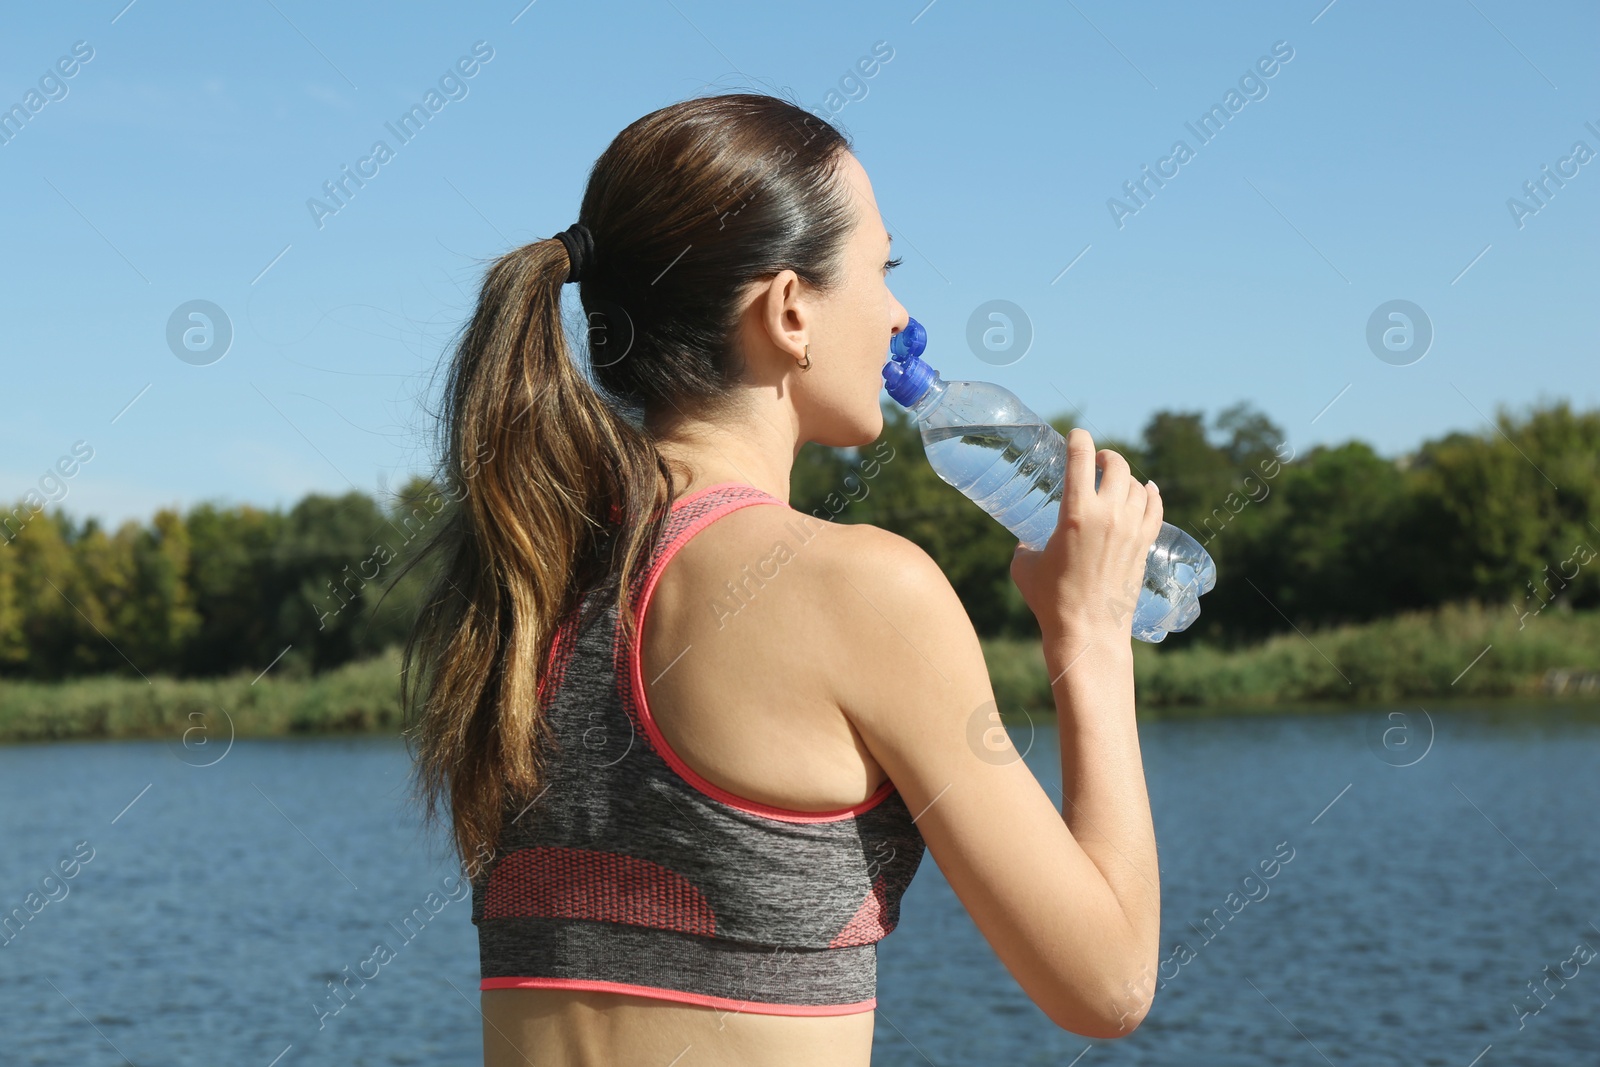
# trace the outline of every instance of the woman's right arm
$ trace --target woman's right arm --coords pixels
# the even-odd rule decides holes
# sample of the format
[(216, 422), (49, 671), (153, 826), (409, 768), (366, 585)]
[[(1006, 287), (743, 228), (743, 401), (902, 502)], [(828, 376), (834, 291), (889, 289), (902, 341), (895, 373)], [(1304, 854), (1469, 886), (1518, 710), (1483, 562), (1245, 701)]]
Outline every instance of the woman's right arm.
[(1062, 808), (1046, 793), (1001, 729), (982, 651), (965, 610), (936, 562), (906, 539), (870, 526), (842, 527), (827, 565), (841, 581), (831, 634), (822, 649), (841, 669), (828, 672), (841, 706), (914, 815), (930, 853), (994, 951), (1033, 1002), (1064, 1029), (1097, 1039), (1124, 1036), (1138, 1026), (1150, 1007), (1159, 952), (1159, 880), (1155, 843), (1134, 717), (1129, 590), (1139, 589), (1146, 553), (1161, 524), (1160, 498), (1129, 477), (1125, 460), (1112, 452), (1098, 454), (1105, 468), (1099, 493), (1093, 489), (1096, 454), (1086, 431), (1069, 434), (1068, 476), (1057, 533), (1040, 553), (1018, 548), (1012, 575), (1040, 623), (1060, 726), (1064, 795)]

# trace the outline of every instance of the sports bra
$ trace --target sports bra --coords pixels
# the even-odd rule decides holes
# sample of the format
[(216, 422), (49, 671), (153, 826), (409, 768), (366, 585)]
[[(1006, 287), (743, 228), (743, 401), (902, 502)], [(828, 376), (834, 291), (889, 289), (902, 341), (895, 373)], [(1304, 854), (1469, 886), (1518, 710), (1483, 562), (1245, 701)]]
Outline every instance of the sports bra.
[[(890, 780), (857, 806), (818, 812), (783, 809), (735, 795), (697, 774), (668, 746), (646, 703), (638, 639), (625, 645), (614, 597), (605, 609), (586, 611), (592, 592), (561, 623), (537, 691), (546, 724), (545, 784), (537, 796), (507, 805), (497, 852), (473, 880), (472, 922), (478, 927), (481, 989), (552, 988), (606, 991), (761, 1014), (842, 1016), (876, 1007), (876, 946), (898, 923), (900, 901), (926, 849), (910, 812)], [(674, 500), (663, 529), (633, 585), (640, 632), (663, 568), (694, 535), (719, 518), (749, 505), (785, 503), (749, 485), (721, 482)]]

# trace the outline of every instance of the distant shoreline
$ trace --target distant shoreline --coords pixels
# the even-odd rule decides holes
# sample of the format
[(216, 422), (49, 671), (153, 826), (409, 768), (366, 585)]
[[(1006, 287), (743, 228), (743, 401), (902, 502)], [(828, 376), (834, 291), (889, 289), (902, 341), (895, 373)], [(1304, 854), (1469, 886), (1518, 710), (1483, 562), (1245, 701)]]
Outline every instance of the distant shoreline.
[[(1182, 634), (1169, 637), (1165, 648), (1133, 643), (1140, 718), (1158, 720), (1244, 714), (1313, 714), (1357, 708), (1420, 706), (1445, 713), (1458, 706), (1600, 705), (1600, 612), (1549, 613), (1521, 628), (1513, 614), (1464, 605), (1346, 627), (1276, 636), (1258, 645), (1228, 652), (1207, 646), (1184, 647)], [(311, 677), (239, 675), (212, 679), (89, 677), (53, 682), (0, 680), (0, 743), (123, 738), (167, 739), (197, 762), (229, 739), (384, 733), (398, 735), (404, 722), (399, 700), (400, 657), (396, 650)], [(1055, 715), (1041, 647), (1035, 639), (995, 638), (982, 641), (998, 709), (1007, 722)]]
[[(1227, 651), (1204, 645), (1185, 646), (1182, 633), (1169, 636), (1161, 648), (1134, 641), (1136, 690), (1141, 713), (1164, 717), (1223, 709), (1245, 711), (1275, 707), (1284, 711), (1421, 702), (1549, 701), (1600, 702), (1600, 612), (1549, 612), (1524, 625), (1514, 613), (1465, 603), (1356, 625), (1277, 635), (1253, 646)], [(1041, 647), (1033, 641), (998, 639), (985, 642), (985, 653), (1000, 709), (1052, 707)]]

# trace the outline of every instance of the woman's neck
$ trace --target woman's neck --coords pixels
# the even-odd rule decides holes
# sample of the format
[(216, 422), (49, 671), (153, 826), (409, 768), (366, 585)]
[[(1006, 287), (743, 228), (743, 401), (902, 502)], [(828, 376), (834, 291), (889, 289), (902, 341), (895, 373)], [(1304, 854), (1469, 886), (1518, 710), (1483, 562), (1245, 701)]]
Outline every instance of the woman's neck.
[(646, 427), (674, 474), (673, 497), (724, 481), (751, 485), (787, 503), (789, 496), (791, 470), (799, 447), (798, 432), (793, 425), (792, 413), (783, 410), (761, 411), (748, 407), (744, 412), (715, 420), (676, 413), (672, 419), (647, 420)]

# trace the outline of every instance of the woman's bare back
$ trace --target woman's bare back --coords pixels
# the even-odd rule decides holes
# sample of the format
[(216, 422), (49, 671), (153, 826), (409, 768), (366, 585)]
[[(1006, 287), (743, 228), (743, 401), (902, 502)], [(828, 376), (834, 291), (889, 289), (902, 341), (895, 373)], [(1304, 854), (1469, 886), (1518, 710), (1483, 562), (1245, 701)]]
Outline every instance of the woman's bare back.
[[(887, 777), (830, 693), (829, 669), (817, 628), (849, 628), (851, 612), (829, 582), (851, 532), (784, 506), (762, 504), (727, 513), (693, 536), (664, 568), (646, 607), (642, 665), (648, 708), (671, 748), (697, 773), (728, 792), (764, 804), (798, 811), (830, 811), (857, 805), (875, 794)], [(804, 1017), (729, 1011), (614, 993), (551, 989), (501, 989), (482, 992), (486, 1067), (535, 1063), (542, 1067), (632, 1063), (676, 1067), (866, 1065), (870, 1055), (875, 1013)]]
[(826, 648), (853, 621), (852, 588), (837, 576), (837, 556), (852, 531), (781, 505), (750, 506), (724, 516), (695, 535), (665, 568), (645, 614), (643, 666), (649, 706), (671, 747), (697, 772), (734, 794), (778, 807), (808, 811), (834, 810), (858, 804), (872, 795), (887, 778), (836, 700)]
[[(1067, 812), (1060, 810), (1009, 744), (974, 746), (973, 731), (990, 729), (995, 703), (981, 646), (961, 601), (936, 563), (913, 542), (873, 526), (808, 522), (784, 506), (746, 506), (710, 524), (668, 563), (645, 616), (643, 671), (648, 704), (665, 738), (694, 772), (738, 796), (796, 810), (834, 810), (859, 803), (891, 778), (930, 853), (985, 939), (1031, 1000), (1059, 1025), (1088, 1037), (1113, 1038), (1132, 1032), (1151, 1006), (1145, 984), (1159, 929), (1159, 886), (1133, 706), (1130, 639), (1124, 627), (1050, 630), (1044, 648), (1058, 709)], [(632, 998), (519, 992), (520, 1000), (485, 998), (486, 1028), (526, 1033), (551, 1063), (676, 1063), (864, 1066), (870, 1058), (872, 1015), (788, 1018), (635, 1002)], [(1074, 516), (1066, 527), (1093, 552), (1124, 558), (1127, 535), (1107, 518)], [(1092, 441), (1075, 429), (1069, 448), (1077, 468), (1093, 462)], [(1109, 507), (1086, 487), (1072, 490), (1072, 509)], [(1158, 508), (1140, 519), (1152, 540), (1160, 515)], [(757, 573), (738, 600), (726, 599), (750, 571)], [(1092, 468), (1076, 470), (1074, 485), (1093, 486)], [(1102, 586), (1121, 576), (1105, 564)], [(563, 1048), (590, 1058), (561, 1059)]]

